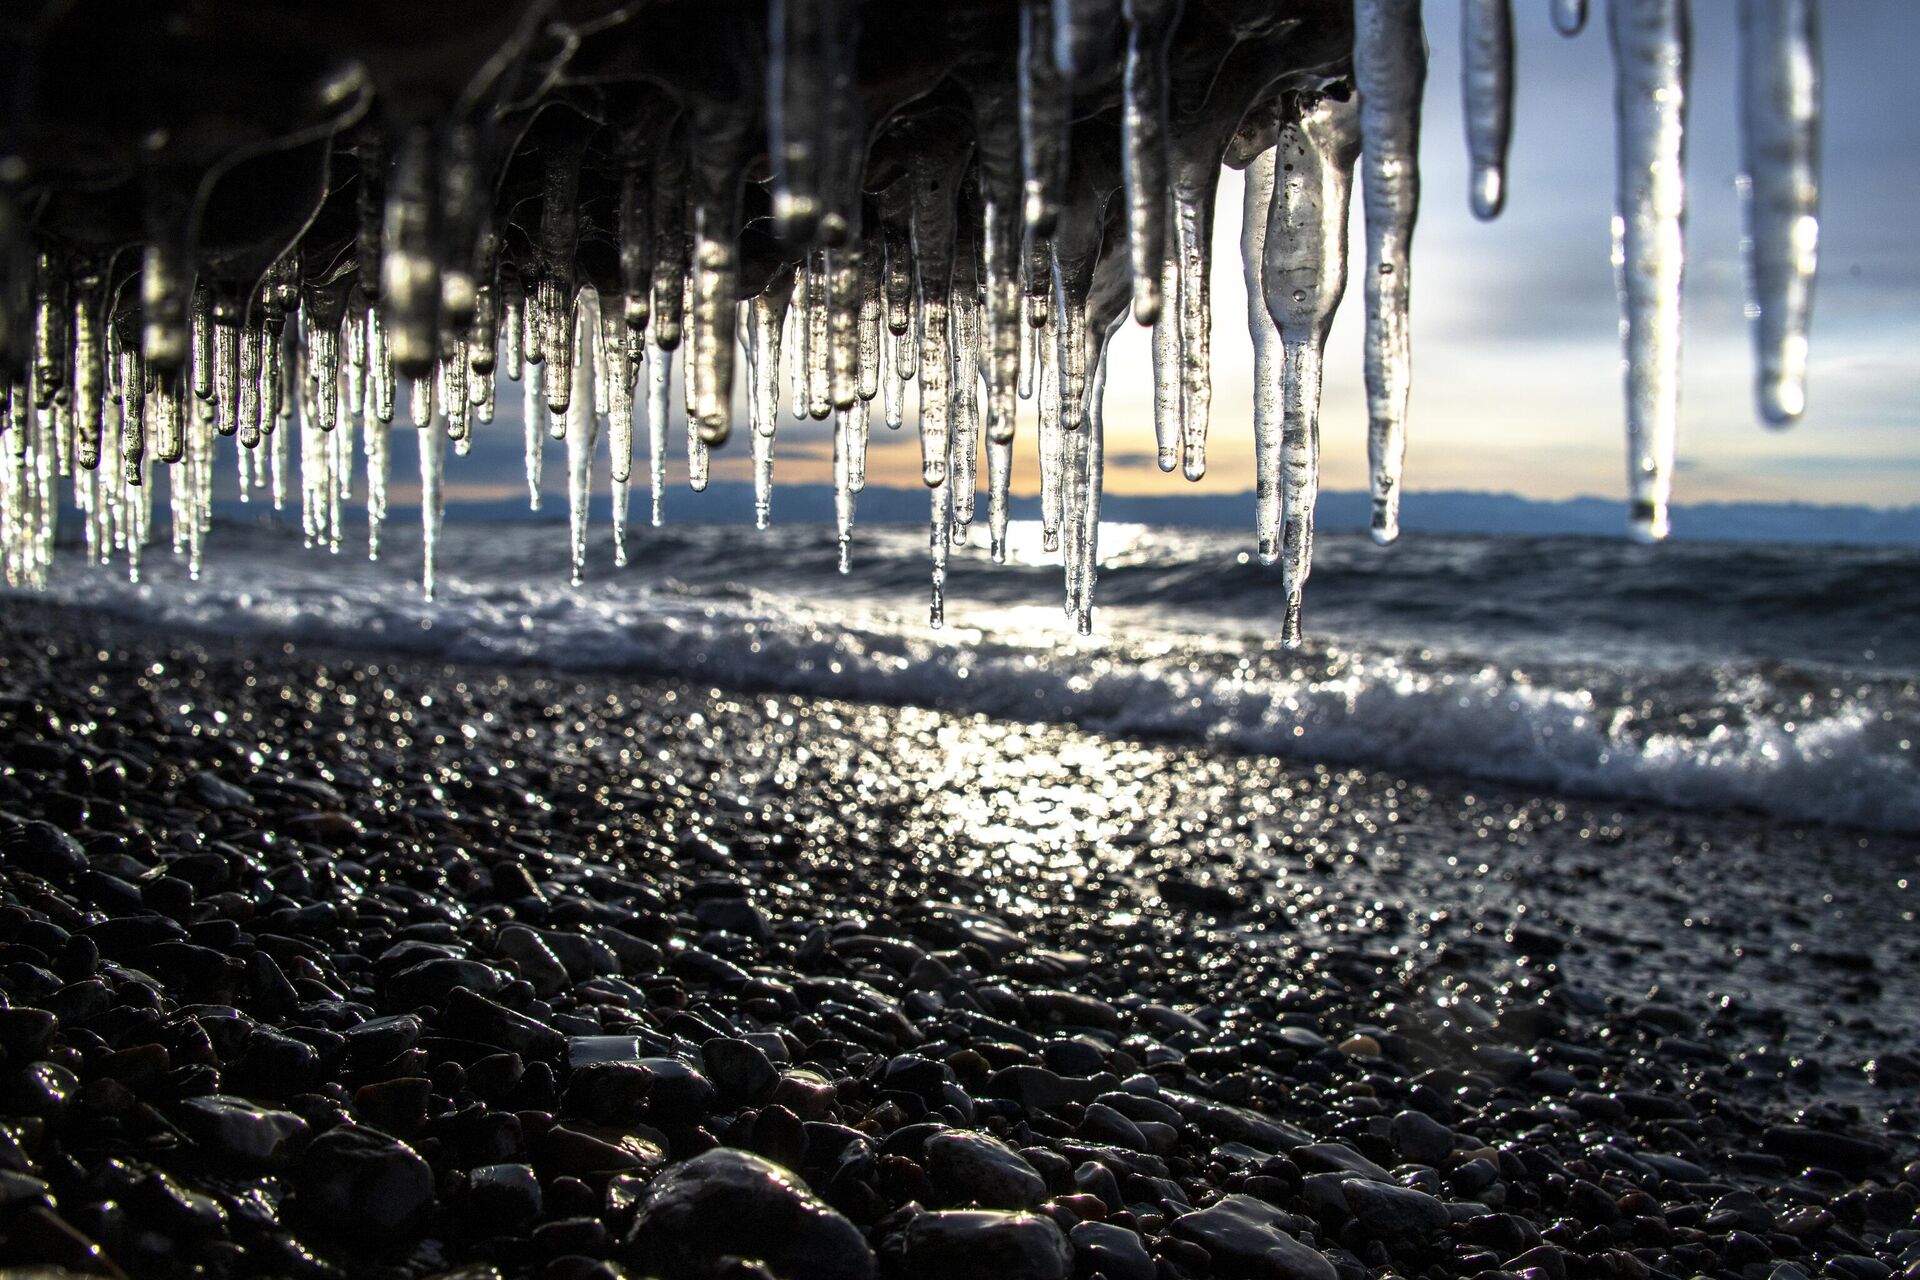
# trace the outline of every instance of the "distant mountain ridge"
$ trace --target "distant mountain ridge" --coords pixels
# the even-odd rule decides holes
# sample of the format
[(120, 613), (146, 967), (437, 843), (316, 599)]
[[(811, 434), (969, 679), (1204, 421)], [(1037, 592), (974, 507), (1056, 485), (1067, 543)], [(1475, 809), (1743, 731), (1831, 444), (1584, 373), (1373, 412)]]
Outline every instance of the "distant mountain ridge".
[[(1745, 502), (1685, 504), (1672, 509), (1675, 538), (1712, 541), (1920, 546), (1920, 506), (1877, 508), (1867, 506)], [(1625, 505), (1616, 499), (1589, 497), (1550, 501), (1492, 492), (1432, 491), (1405, 494), (1401, 524), (1408, 533), (1553, 536), (1624, 536)], [(1254, 498), (1250, 491), (1232, 494), (1106, 495), (1102, 501), (1103, 520), (1252, 532)], [(752, 487), (749, 483), (715, 481), (704, 494), (676, 487), (666, 499), (667, 520), (726, 523), (750, 522), (753, 517)], [(928, 496), (925, 490), (870, 486), (858, 498), (857, 513), (860, 523), (910, 523), (927, 519)], [(772, 500), (775, 522), (832, 522), (834, 497), (829, 485), (803, 484), (778, 487)], [(451, 503), (447, 514), (452, 520), (566, 520), (565, 496), (549, 495), (541, 513), (530, 512), (522, 499)], [(1359, 532), (1368, 528), (1371, 501), (1363, 492), (1322, 491), (1316, 511), (1316, 527), (1323, 532)], [(1016, 498), (1011, 506), (1014, 520), (1039, 519), (1038, 498)], [(647, 497), (641, 490), (633, 496), (632, 519), (644, 522)], [(604, 521), (605, 495), (595, 496), (593, 523)], [(981, 496), (978, 519), (984, 524), (987, 504)]]

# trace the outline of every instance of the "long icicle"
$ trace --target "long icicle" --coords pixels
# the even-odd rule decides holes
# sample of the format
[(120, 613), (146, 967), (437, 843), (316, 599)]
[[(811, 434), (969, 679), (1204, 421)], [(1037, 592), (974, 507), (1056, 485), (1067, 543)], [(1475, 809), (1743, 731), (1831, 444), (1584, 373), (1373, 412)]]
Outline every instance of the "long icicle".
[(1297, 117), (1282, 126), (1278, 148), (1286, 168), (1276, 174), (1263, 257), (1264, 294), (1282, 342), (1281, 400), (1282, 436), (1280, 479), (1282, 516), (1281, 575), (1287, 603), (1281, 639), (1288, 648), (1301, 641), (1301, 602), (1312, 561), (1314, 508), (1318, 481), (1318, 422), (1324, 343), (1347, 282), (1347, 232), (1351, 174), (1360, 144), (1357, 104), (1321, 97), (1302, 103)]
[(780, 373), (781, 336), (791, 295), (791, 285), (782, 278), (769, 285), (767, 290), (742, 306), (745, 310), (742, 342), (748, 357), (752, 458), (754, 474), (756, 527), (763, 529), (769, 527), (774, 443), (778, 424)]
[(1756, 350), (1756, 394), (1760, 414), (1769, 424), (1786, 425), (1799, 417), (1805, 409), (1809, 322), (1818, 252), (1819, 216), (1821, 75), (1817, 12), (1813, 0), (1741, 0), (1741, 69), (1742, 189), (1745, 216), (1749, 299)]
[(1135, 320), (1142, 325), (1154, 325), (1163, 307), (1160, 266), (1167, 254), (1167, 208), (1168, 46), (1182, 7), (1180, 0), (1124, 0), (1127, 35), (1122, 122), (1123, 164)]
[(546, 439), (545, 422), (547, 414), (544, 391), (545, 364), (537, 363), (524, 366), (523, 381), (524, 461), (530, 508), (535, 511), (541, 510), (544, 454)]
[(1510, 0), (1462, 0), (1462, 95), (1470, 162), (1470, 205), (1476, 217), (1486, 221), (1498, 216), (1505, 203), (1505, 170), (1512, 125), (1513, 75), (1513, 38)]
[(1281, 474), (1282, 420), (1280, 373), (1283, 361), (1279, 331), (1264, 294), (1265, 247), (1276, 172), (1277, 145), (1262, 152), (1245, 167), (1241, 247), (1249, 332), (1254, 353), (1253, 422), (1256, 479), (1255, 502), (1257, 552), (1261, 563), (1271, 565), (1279, 558), (1281, 531)]
[(664, 521), (664, 496), (666, 488), (666, 457), (668, 445), (668, 422), (673, 354), (670, 349), (656, 348), (648, 364), (649, 385), (648, 416), (649, 467), (651, 503), (650, 522), (653, 527), (660, 527)]
[(1216, 190), (1214, 181), (1209, 181), (1203, 191), (1176, 193), (1174, 209), (1179, 280), (1181, 401), (1180, 416), (1184, 475), (1192, 482), (1204, 477), (1211, 397), (1211, 296), (1210, 292), (1211, 246)]
[(1061, 420), (1061, 394), (1057, 353), (1056, 316), (1043, 330), (1039, 346), (1037, 447), (1040, 477), (1043, 549), (1051, 553), (1059, 547), (1063, 508), (1062, 477), (1065, 432)]
[(1690, 22), (1687, 0), (1609, 0), (1609, 30), (1616, 66), (1617, 183), (1614, 256), (1621, 303), (1625, 366), (1631, 534), (1642, 541), (1660, 540), (1669, 532), (1668, 508), (1677, 440), (1685, 211), (1684, 149), (1688, 83)]
[[(565, 439), (568, 467), (568, 495), (572, 585), (579, 586), (584, 580), (590, 501), (592, 460), (599, 421), (593, 410), (594, 361), (596, 344), (591, 336), (598, 327), (597, 308), (589, 301), (596, 296), (589, 290), (580, 294), (579, 313), (575, 319), (572, 358), (568, 371), (573, 381), (565, 416)], [(557, 373), (559, 368), (549, 350), (549, 362)]]
[(414, 431), (419, 449), (419, 467), (423, 540), (423, 593), (427, 601), (436, 599), (438, 557), (444, 514), (444, 481), (447, 440), (444, 432), (428, 428)]
[(1399, 535), (1400, 486), (1406, 449), (1406, 418), (1411, 379), (1410, 324), (1411, 249), (1420, 193), (1418, 150), (1426, 55), (1420, 0), (1356, 0), (1354, 66), (1359, 94), (1367, 255), (1364, 290), (1366, 315), (1365, 368), (1369, 415), (1368, 453), (1372, 505), (1371, 532), (1377, 544), (1392, 543)]
[(838, 552), (837, 567), (841, 574), (850, 573), (850, 554), (855, 507), (855, 493), (851, 468), (852, 452), (850, 439), (852, 410), (844, 409), (835, 411), (833, 420), (832, 449), (832, 468)]

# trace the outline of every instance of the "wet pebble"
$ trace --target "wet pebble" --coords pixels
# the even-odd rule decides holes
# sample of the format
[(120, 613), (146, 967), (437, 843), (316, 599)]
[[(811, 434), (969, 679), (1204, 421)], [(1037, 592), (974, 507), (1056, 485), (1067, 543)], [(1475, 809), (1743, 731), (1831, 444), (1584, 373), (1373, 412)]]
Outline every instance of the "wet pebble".
[(1180, 1215), (1171, 1222), (1172, 1233), (1205, 1249), (1223, 1270), (1269, 1276), (1277, 1280), (1340, 1280), (1332, 1263), (1320, 1251), (1300, 1241), (1294, 1233), (1300, 1228), (1295, 1219), (1278, 1209), (1241, 1193), (1225, 1196), (1208, 1208)]
[(777, 1274), (805, 1275), (823, 1280), (873, 1280), (877, 1261), (859, 1229), (816, 1197), (786, 1170), (746, 1151), (719, 1147), (670, 1168), (647, 1188), (636, 1208), (620, 1254), (624, 1262), (667, 1280), (706, 1280), (722, 1258), (763, 1259)]
[(935, 1280), (1068, 1280), (1073, 1268), (1073, 1251), (1066, 1235), (1050, 1218), (1028, 1213), (1008, 1213), (977, 1209), (920, 1213), (909, 1220), (898, 1248), (903, 1274)]
[(431, 1169), (412, 1147), (375, 1130), (343, 1124), (315, 1138), (301, 1158), (295, 1180), (299, 1208), (304, 1218), (337, 1235), (359, 1236), (378, 1241), (406, 1241), (424, 1232), (434, 1203), (434, 1179)]
[(976, 1132), (952, 1131), (935, 1134), (926, 1141), (923, 1160), (929, 1177), (950, 1204), (999, 1209), (1035, 1208), (1047, 1198), (1047, 1183), (1026, 1159), (996, 1138)]

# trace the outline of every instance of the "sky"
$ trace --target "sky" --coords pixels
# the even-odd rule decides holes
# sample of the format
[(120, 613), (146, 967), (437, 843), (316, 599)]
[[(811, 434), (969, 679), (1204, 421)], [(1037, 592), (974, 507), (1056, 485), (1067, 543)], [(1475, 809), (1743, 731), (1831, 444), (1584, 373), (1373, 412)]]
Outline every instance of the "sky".
[[(1569, 40), (1553, 31), (1544, 3), (1517, 2), (1515, 121), (1506, 212), (1487, 224), (1469, 214), (1459, 88), (1458, 0), (1427, 0), (1430, 60), (1422, 141), (1423, 201), (1413, 254), (1414, 378), (1405, 502), (1416, 505), (1421, 490), (1490, 490), (1540, 499), (1625, 495), (1617, 306), (1608, 251), (1613, 188), (1612, 65), (1600, 0), (1585, 33)], [(1913, 233), (1920, 204), (1920, 82), (1911, 63), (1920, 46), (1920, 5), (1908, 0), (1845, 0), (1820, 6), (1826, 72), (1821, 263), (1814, 312), (1809, 412), (1785, 432), (1762, 427), (1752, 409), (1751, 360), (1740, 264), (1735, 3), (1706, 0), (1693, 6), (1695, 39), (1688, 151), (1689, 212), (1678, 502), (1783, 501), (1893, 505), (1920, 503), (1920, 246)], [(1209, 470), (1197, 490), (1234, 494), (1252, 488), (1252, 366), (1238, 249), (1242, 182), (1232, 171), (1222, 178), (1214, 260), (1214, 388)], [(1109, 492), (1144, 495), (1194, 492), (1187, 481), (1154, 466), (1148, 333), (1128, 322), (1112, 348), (1106, 417)], [(1322, 418), (1323, 489), (1366, 488), (1361, 291), (1353, 279), (1329, 339)], [(469, 458), (450, 465), (451, 498), (484, 500), (522, 492), (517, 396), (508, 394)], [(830, 448), (825, 425), (795, 422), (783, 408), (776, 483), (830, 481)], [(902, 486), (918, 483), (919, 461), (910, 408), (907, 428), (890, 436), (876, 412), (868, 482)], [(1028, 494), (1038, 488), (1031, 404), (1023, 404), (1013, 487)], [(749, 478), (743, 431), (714, 461), (715, 478)], [(697, 519), (699, 498), (680, 487), (669, 501), (670, 513)], [(547, 487), (564, 486), (564, 463), (556, 445), (548, 452)], [(1356, 178), (1351, 241), (1358, 261), (1365, 255)], [(685, 476), (682, 425), (675, 423), (672, 480)]]

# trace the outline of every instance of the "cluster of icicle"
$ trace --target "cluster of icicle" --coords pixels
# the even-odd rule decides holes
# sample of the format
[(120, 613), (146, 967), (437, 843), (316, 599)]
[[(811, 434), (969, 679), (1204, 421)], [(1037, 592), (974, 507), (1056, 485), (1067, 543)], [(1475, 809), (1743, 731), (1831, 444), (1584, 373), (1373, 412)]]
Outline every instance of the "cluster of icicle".
[[(1169, 121), (1167, 51), (1180, 0), (1025, 0), (1013, 71), (1018, 136), (977, 123), (979, 152), (908, 137), (897, 179), (849, 200), (831, 172), (845, 153), (849, 5), (774, 2), (766, 90), (772, 219), (781, 243), (802, 246), (757, 295), (742, 299), (739, 213), (666, 149), (621, 186), (618, 279), (595, 287), (571, 270), (579, 150), (554, 160), (532, 268), (478, 270), (440, 255), (421, 227), (446, 223), (451, 173), (417, 135), (402, 140), (369, 232), (380, 255), (366, 285), (320, 291), (288, 255), (248, 295), (190, 286), (165, 244), (149, 244), (137, 287), (43, 251), (35, 269), (31, 369), (0, 392), (11, 465), (0, 467), (0, 509), (9, 582), (44, 583), (52, 550), (58, 480), (70, 477), (92, 560), (120, 550), (138, 575), (153, 463), (169, 464), (173, 547), (198, 569), (221, 437), (235, 440), (241, 490), (283, 500), (289, 454), (297, 443), (302, 522), (310, 542), (338, 549), (358, 456), (376, 556), (397, 408), (417, 432), (429, 596), (444, 504), (446, 446), (463, 455), (494, 414), (496, 375), (522, 384), (529, 492), (538, 506), (545, 434), (566, 445), (575, 580), (583, 567), (591, 474), (604, 437), (621, 560), (636, 426), (644, 418), (655, 524), (669, 443), (671, 360), (683, 359), (685, 443), (693, 488), (706, 487), (709, 453), (731, 433), (734, 349), (744, 357), (757, 513), (767, 521), (785, 350), (793, 415), (830, 420), (843, 569), (876, 399), (886, 426), (900, 428), (913, 382), (930, 518), (935, 625), (948, 552), (974, 521), (983, 446), (992, 556), (1004, 559), (1017, 398), (1036, 398), (1045, 544), (1064, 559), (1067, 612), (1088, 629), (1098, 554), (1107, 340), (1128, 318), (1152, 326), (1160, 467), (1202, 476), (1210, 403), (1208, 262), (1215, 183), (1223, 160), (1246, 168), (1242, 245), (1254, 351), (1258, 556), (1281, 567), (1289, 600), (1283, 640), (1299, 642), (1301, 593), (1311, 565), (1323, 345), (1346, 286), (1349, 191), (1359, 161), (1366, 230), (1365, 343), (1374, 536), (1396, 537), (1409, 388), (1410, 252), (1419, 196), (1417, 154), (1426, 58), (1419, 0), (1354, 0), (1352, 58), (1313, 80), (1295, 79), (1195, 145)], [(1689, 39), (1687, 0), (1609, 0), (1618, 129), (1616, 234), (1634, 533), (1663, 537), (1675, 453)], [(1742, 99), (1751, 291), (1762, 415), (1780, 423), (1801, 413), (1817, 227), (1818, 71), (1812, 0), (1742, 0)], [(1463, 0), (1462, 48), (1472, 208), (1485, 219), (1500, 212), (1513, 99), (1510, 0)], [(1115, 188), (1101, 186), (1098, 151), (1073, 124), (1075, 84), (1088, 75), (1090, 35), (1118, 18), (1126, 30)], [(1553, 20), (1569, 35), (1584, 25), (1585, 0), (1553, 0)], [(702, 129), (725, 138), (729, 120), (708, 100)]]

